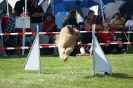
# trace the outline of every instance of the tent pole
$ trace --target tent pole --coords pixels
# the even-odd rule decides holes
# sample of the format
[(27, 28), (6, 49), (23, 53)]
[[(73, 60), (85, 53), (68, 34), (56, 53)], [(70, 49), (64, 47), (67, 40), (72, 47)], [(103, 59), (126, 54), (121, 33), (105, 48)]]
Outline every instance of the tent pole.
[(27, 0), (25, 0), (25, 15), (24, 15), (26, 18), (27, 8)]
[(9, 18), (9, 9), (8, 0), (6, 0), (6, 5), (7, 3), (6, 7), (7, 5), (7, 14)]
[[(25, 0), (25, 9), (23, 10), (24, 14), (24, 17), (26, 17), (27, 9), (27, 0)], [(25, 47), (25, 34), (23, 34), (22, 41), (22, 46)], [(25, 49), (22, 49), (22, 55), (24, 55)], [(23, 32), (25, 33), (25, 28), (23, 28)]]
[(51, 6), (53, 9), (53, 15), (55, 13), (54, 10), (54, 0), (50, 0), (51, 4)]
[(103, 23), (104, 24), (105, 23), (103, 11), (102, 6), (102, 0), (100, 0), (100, 6), (102, 15)]

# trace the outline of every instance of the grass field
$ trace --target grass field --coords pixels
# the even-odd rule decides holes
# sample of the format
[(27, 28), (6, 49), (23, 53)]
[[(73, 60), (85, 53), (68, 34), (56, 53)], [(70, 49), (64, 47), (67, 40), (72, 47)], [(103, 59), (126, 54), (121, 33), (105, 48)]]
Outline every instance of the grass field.
[(38, 73), (38, 71), (23, 71), (23, 64), (24, 66), (26, 56), (21, 57), (14, 57), (0, 58), (0, 88), (133, 88), (133, 55), (131, 54), (125, 54), (121, 55), (107, 55), (108, 60), (110, 63), (112, 67), (112, 76), (108, 75), (102, 76), (98, 74), (94, 75), (93, 74), (93, 66), (92, 61), (93, 63), (93, 59), (91, 56), (73, 57), (71, 56), (68, 60), (67, 62), (62, 62), (58, 57), (50, 56), (41, 56), (41, 74)]

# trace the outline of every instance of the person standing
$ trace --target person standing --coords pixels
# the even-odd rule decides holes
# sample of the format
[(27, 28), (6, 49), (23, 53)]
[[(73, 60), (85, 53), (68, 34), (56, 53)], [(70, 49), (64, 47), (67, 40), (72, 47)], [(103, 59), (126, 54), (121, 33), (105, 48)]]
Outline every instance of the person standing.
[(32, 26), (34, 31), (37, 32), (37, 25), (39, 26), (39, 30), (38, 31), (41, 32), (42, 32), (42, 26), (43, 18), (45, 15), (42, 8), (39, 6), (38, 5), (38, 0), (32, 0), (31, 2), (32, 4), (29, 10), (30, 17), (31, 23)]
[[(23, 10), (25, 7), (25, 0), (19, 0), (21, 1), (17, 1), (15, 4), (14, 11), (14, 15), (16, 16), (20, 16), (20, 15), (23, 11)], [(28, 0), (27, 1), (27, 12), (29, 12), (29, 9), (31, 5), (28, 1)]]

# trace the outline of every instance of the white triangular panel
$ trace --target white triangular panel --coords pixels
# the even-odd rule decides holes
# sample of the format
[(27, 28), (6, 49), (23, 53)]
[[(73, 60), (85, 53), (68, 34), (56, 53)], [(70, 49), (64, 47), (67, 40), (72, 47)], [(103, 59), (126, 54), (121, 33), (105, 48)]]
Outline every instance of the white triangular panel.
[(92, 37), (93, 51), (93, 70), (95, 75), (95, 72), (110, 72), (111, 75), (112, 73), (112, 69), (103, 51), (98, 41), (97, 40), (97, 39), (94, 33), (95, 33), (95, 25), (92, 25)]
[(113, 73), (110, 71), (112, 71), (111, 67), (102, 49), (98, 42), (96, 37), (95, 36), (94, 34), (93, 37), (93, 53), (94, 67), (94, 71), (97, 72), (95, 71), (104, 72), (108, 72)]
[(40, 70), (40, 53), (39, 40), (38, 33), (34, 41), (31, 49), (26, 59), (26, 61), (24, 65), (24, 70)]

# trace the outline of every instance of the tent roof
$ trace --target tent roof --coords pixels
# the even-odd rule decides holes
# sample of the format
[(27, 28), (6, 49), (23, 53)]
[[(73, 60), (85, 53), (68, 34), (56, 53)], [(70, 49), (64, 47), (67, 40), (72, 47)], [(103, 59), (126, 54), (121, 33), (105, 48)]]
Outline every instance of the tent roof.
[(112, 18), (114, 15), (115, 10), (119, 9), (120, 10), (122, 14), (126, 11), (127, 11), (128, 15), (129, 18), (133, 13), (133, 9), (132, 11), (133, 7), (133, 0), (114, 0), (117, 2), (115, 3), (109, 3), (104, 9), (105, 15), (106, 13), (106, 18)]

